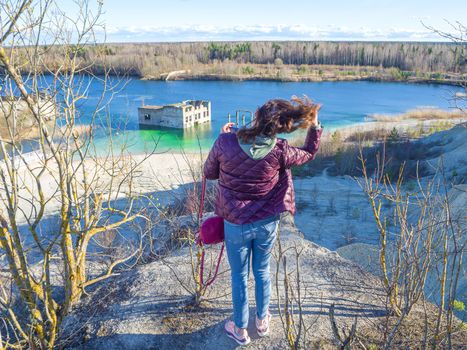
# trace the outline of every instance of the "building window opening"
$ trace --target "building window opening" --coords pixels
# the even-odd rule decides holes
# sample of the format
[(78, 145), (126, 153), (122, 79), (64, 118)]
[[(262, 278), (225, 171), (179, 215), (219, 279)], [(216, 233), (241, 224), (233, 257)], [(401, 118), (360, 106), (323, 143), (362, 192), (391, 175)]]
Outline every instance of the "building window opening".
[(144, 114), (144, 120), (151, 120), (151, 118), (150, 114)]

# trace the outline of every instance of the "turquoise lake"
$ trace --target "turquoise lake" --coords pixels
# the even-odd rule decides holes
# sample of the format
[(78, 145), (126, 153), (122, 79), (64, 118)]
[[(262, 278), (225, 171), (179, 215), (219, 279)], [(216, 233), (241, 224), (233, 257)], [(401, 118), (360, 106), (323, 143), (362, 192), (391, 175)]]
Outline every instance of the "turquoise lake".
[[(157, 141), (157, 151), (192, 151), (198, 149), (200, 145), (204, 149), (209, 148), (218, 134), (221, 126), (227, 122), (227, 113), (233, 113), (239, 109), (253, 111), (270, 98), (289, 98), (293, 95), (306, 95), (323, 105), (320, 115), (320, 120), (327, 130), (364, 122), (368, 116), (375, 113), (388, 114), (395, 114), (419, 107), (435, 107), (446, 109), (452, 107), (450, 100), (461, 88), (443, 85), (371, 82), (360, 81), (356, 82), (307, 82), (294, 83), (250, 81), (246, 82), (212, 81), (174, 81), (170, 82), (131, 80), (119, 92), (114, 95), (107, 109), (114, 132), (114, 143), (128, 142), (131, 152), (140, 153), (153, 148)], [(187, 130), (139, 130), (137, 118), (137, 108), (142, 105), (158, 105), (178, 102), (188, 99), (199, 99), (210, 100), (212, 104), (212, 121), (210, 125), (203, 125)], [(89, 113), (97, 101), (102, 85), (96, 81), (89, 83), (89, 94), (87, 100), (80, 105), (82, 116), (80, 123), (86, 124)], [(99, 142), (105, 142), (102, 138)]]

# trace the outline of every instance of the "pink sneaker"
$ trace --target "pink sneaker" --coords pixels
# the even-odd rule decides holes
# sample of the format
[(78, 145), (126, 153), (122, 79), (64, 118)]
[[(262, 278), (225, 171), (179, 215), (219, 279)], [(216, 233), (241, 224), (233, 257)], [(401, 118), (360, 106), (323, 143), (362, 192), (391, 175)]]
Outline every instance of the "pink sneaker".
[(225, 323), (224, 328), (226, 333), (228, 337), (234, 340), (238, 344), (242, 346), (247, 345), (251, 342), (251, 340), (247, 332), (245, 336), (238, 335), (236, 331), (235, 330), (235, 325), (233, 321), (229, 320)]
[(272, 317), (269, 311), (268, 311), (266, 316), (265, 319), (261, 320), (256, 316), (255, 325), (256, 323), (257, 334), (261, 337), (267, 336), (269, 333), (269, 328), (271, 317)]

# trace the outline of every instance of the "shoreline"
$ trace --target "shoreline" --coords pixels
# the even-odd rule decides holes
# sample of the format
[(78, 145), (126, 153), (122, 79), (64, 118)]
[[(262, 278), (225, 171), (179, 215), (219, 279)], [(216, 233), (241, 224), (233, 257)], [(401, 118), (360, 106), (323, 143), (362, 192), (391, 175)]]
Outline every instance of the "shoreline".
[[(163, 73), (156, 75), (149, 74), (143, 75), (128, 73), (120, 74), (112, 72), (108, 74), (108, 78), (114, 78), (131, 79), (143, 81), (158, 81), (162, 82), (183, 81), (201, 82), (210, 81), (245, 82), (308, 83), (335, 82), (352, 82), (361, 81), (365, 82), (386, 83), (422, 84), (433, 85), (442, 85), (460, 87), (467, 87), (467, 74), (447, 72), (439, 73), (427, 73), (433, 77), (421, 76), (417, 76), (417, 72), (411, 71), (400, 71), (396, 77), (385, 68), (381, 71), (376, 71), (366, 72), (358, 70), (352, 70), (353, 66), (336, 66), (331, 68), (317, 69), (314, 70), (323, 72), (319, 74), (313, 73), (304, 74), (286, 73), (287, 75), (272, 74), (265, 72), (246, 74), (206, 73), (205, 72), (195, 73), (189, 69), (178, 71), (172, 71)], [(296, 65), (283, 65), (282, 69), (293, 71)], [(91, 76), (94, 75), (100, 76), (100, 74), (93, 74), (91, 70), (82, 74)], [(44, 72), (43, 76), (52, 76), (51, 73)]]
[(207, 74), (182, 74), (176, 76), (172, 79), (167, 80), (163, 76), (159, 77), (151, 76), (132, 76), (136, 79), (144, 81), (163, 81), (167, 82), (172, 81), (220, 81), (241, 82), (250, 81), (273, 82), (281, 82), (285, 83), (294, 82), (314, 82), (318, 83), (323, 82), (347, 82), (364, 81), (369, 82), (392, 83), (423, 84), (429, 84), (455, 86), (462, 87), (462, 84), (465, 84), (465, 80), (445, 79), (437, 79), (417, 78), (413, 77), (406, 79), (398, 79), (382, 76), (360, 77), (362, 76), (339, 76), (327, 77), (303, 76), (278, 77), (272, 76), (246, 75)]

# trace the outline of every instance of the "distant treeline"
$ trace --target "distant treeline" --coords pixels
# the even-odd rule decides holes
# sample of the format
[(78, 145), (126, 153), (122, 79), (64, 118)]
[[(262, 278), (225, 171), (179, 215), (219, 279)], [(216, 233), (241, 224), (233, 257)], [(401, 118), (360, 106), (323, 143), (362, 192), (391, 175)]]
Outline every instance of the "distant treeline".
[[(426, 43), (381, 42), (377, 43), (357, 42), (250, 42), (246, 43), (219, 43), (201, 44), (205, 49), (209, 59), (227, 59), (244, 60), (248, 62), (262, 64), (274, 62), (278, 58), (285, 64), (293, 64), (297, 65), (304, 64), (339, 65), (348, 66), (381, 66), (386, 68), (395, 67), (404, 70), (437, 71), (448, 71), (457, 72), (464, 63), (463, 47), (450, 44)], [(170, 53), (170, 49), (160, 44), (159, 48)], [(200, 57), (205, 60), (206, 56)]]
[[(388, 68), (393, 67), (403, 71), (424, 72), (448, 72), (463, 73), (466, 69), (466, 58), (465, 54), (467, 50), (464, 46), (448, 43), (386, 42), (304, 42), (300, 41), (280, 42), (271, 42), (204, 42), (182, 43), (138, 43), (110, 44), (78, 47), (73, 49), (73, 54), (78, 56), (84, 63), (90, 63), (89, 68), (97, 74), (105, 66), (111, 66), (115, 72), (141, 76), (145, 76), (180, 69), (196, 69), (197, 66), (222, 63), (232, 64), (315, 65), (364, 66)], [(47, 48), (43, 62), (49, 69), (55, 66), (55, 58), (63, 54), (63, 50)]]

